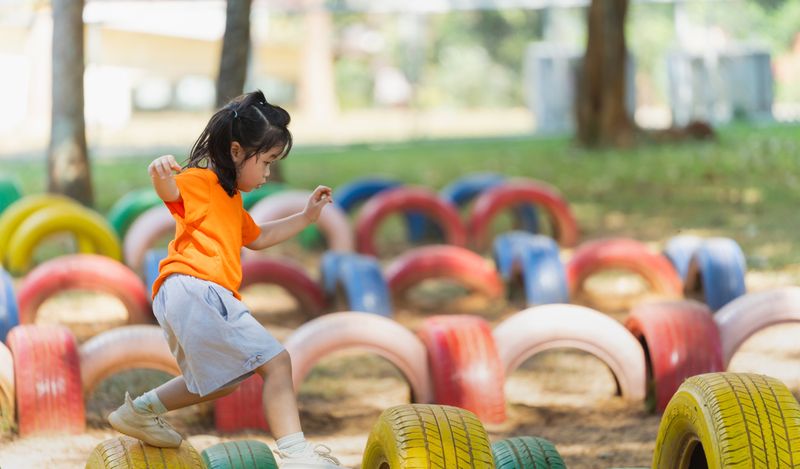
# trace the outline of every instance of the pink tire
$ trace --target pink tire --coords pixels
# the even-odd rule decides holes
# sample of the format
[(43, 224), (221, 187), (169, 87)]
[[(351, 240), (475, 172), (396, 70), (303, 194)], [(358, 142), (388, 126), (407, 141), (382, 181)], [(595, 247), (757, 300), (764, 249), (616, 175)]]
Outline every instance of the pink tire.
[(530, 180), (514, 180), (489, 189), (480, 194), (476, 199), (472, 208), (467, 225), (471, 244), (477, 251), (482, 251), (488, 248), (490, 239), (490, 225), (495, 216), (503, 211), (519, 205), (533, 204), (541, 206), (549, 215), (554, 231), (554, 237), (562, 247), (571, 247), (577, 244), (579, 236), (578, 224), (567, 203), (556, 189), (542, 182)]
[(54, 258), (39, 265), (25, 277), (18, 291), (19, 319), (22, 324), (34, 322), (38, 308), (50, 297), (63, 291), (80, 289), (108, 293), (120, 299), (128, 311), (128, 322), (132, 324), (153, 322), (153, 317), (149, 301), (149, 295), (142, 281), (127, 267), (120, 262), (104, 256), (89, 254), (76, 254)]
[(215, 401), (214, 406), (215, 428), (221, 432), (237, 432), (247, 430), (257, 430), (270, 431), (263, 410), (263, 380), (260, 375), (255, 374), (244, 380), (234, 392)]
[(466, 287), (480, 292), (491, 298), (501, 299), (504, 294), (504, 285), (497, 271), (480, 256), (462, 247), (443, 245), (433, 245), (418, 248), (411, 250), (394, 260), (385, 270), (385, 275), (390, 290), (395, 297), (401, 295), (407, 290), (425, 280), (436, 278), (447, 278), (456, 280)]
[(739, 347), (752, 335), (767, 327), (781, 323), (794, 322), (800, 322), (800, 287), (790, 286), (757, 293), (749, 293), (732, 301), (717, 311), (714, 315), (714, 319), (720, 331), (724, 364), (726, 368)]
[(612, 269), (624, 269), (641, 275), (648, 283), (654, 292), (670, 297), (677, 298), (682, 297), (682, 282), (675, 269), (672, 265), (664, 256), (653, 252), (644, 244), (636, 240), (621, 238), (614, 238), (588, 242), (583, 244), (576, 250), (566, 266), (567, 279), (571, 296), (575, 295), (581, 288), (585, 280), (591, 275), (603, 270)]
[(133, 369), (151, 369), (165, 372), (175, 376), (182, 374), (179, 367), (167, 344), (164, 334), (159, 326), (151, 325), (134, 325), (121, 327), (106, 331), (92, 338), (80, 346), (79, 352), (81, 377), (84, 392), (86, 396), (90, 395), (99, 383), (114, 374)]
[(124, 258), (127, 265), (138, 274), (142, 273), (144, 260), (147, 251), (154, 247), (158, 240), (175, 233), (176, 223), (166, 206), (162, 204), (148, 209), (135, 219), (126, 233), (123, 243)]
[(14, 359), (14, 364), (19, 432), (21, 437), (53, 433), (79, 434), (85, 431), (85, 411), (79, 367), (79, 361), (75, 339), (71, 332), (66, 327), (54, 325), (41, 326), (31, 325), (22, 325), (14, 328), (8, 333), (7, 342)]
[(648, 404), (654, 404), (654, 410), (660, 413), (664, 411), (670, 400), (684, 380), (694, 375), (712, 372), (724, 371), (719, 332), (708, 307), (695, 301), (685, 300), (679, 301), (644, 303), (637, 305), (624, 324), (645, 347), (649, 361), (649, 377), (652, 381), (648, 385)]
[(604, 314), (592, 309), (576, 305), (554, 304), (539, 306), (527, 309), (513, 315), (498, 325), (493, 332), (501, 360), (507, 377), (528, 358), (540, 352), (555, 348), (575, 348), (589, 353), (597, 357), (608, 366), (616, 378), (621, 395), (629, 401), (638, 401), (644, 399), (646, 392), (646, 364), (643, 349), (634, 336), (618, 322)]
[(264, 283), (277, 285), (288, 291), (298, 302), (303, 313), (310, 317), (317, 317), (326, 310), (326, 302), (324, 293), (321, 287), (307, 275), (303, 267), (287, 259), (251, 258), (243, 261), (242, 266), (243, 275), (240, 290), (255, 284)]
[(307, 374), (320, 359), (336, 351), (354, 348), (362, 349), (380, 355), (398, 368), (405, 377), (411, 388), (412, 401), (419, 403), (432, 403), (433, 395), (425, 347), (418, 337), (395, 321), (374, 314), (354, 312), (339, 312), (325, 315), (304, 324), (291, 335), (284, 344), (290, 355), (292, 363), (294, 388), (298, 390)]
[(13, 358), (10, 351), (5, 344), (0, 343), (0, 437), (9, 432), (14, 425), (15, 419), (15, 387)]
[[(303, 211), (311, 194), (306, 191), (291, 190), (280, 192), (267, 196), (254, 205), (249, 212), (256, 223), (261, 223), (286, 217)], [(349, 252), (354, 251), (354, 239), (353, 232), (346, 214), (342, 209), (334, 204), (328, 204), (322, 211), (321, 215), (316, 224), (326, 239), (329, 250)]]
[(375, 256), (378, 255), (374, 240), (375, 234), (381, 222), (388, 216), (395, 213), (407, 213), (411, 212), (423, 214), (426, 218), (438, 223), (445, 234), (445, 239), (447, 244), (458, 246), (466, 246), (466, 232), (456, 206), (439, 197), (436, 193), (424, 188), (414, 187), (399, 187), (394, 189), (387, 190), (374, 196), (366, 202), (359, 213), (356, 223), (356, 241), (358, 252)]
[(497, 424), (506, 420), (503, 370), (489, 325), (485, 320), (477, 316), (462, 315), (434, 316), (426, 319), (417, 333), (428, 350), (428, 360), (434, 387), (435, 403), (456, 406), (473, 412), (482, 422)]

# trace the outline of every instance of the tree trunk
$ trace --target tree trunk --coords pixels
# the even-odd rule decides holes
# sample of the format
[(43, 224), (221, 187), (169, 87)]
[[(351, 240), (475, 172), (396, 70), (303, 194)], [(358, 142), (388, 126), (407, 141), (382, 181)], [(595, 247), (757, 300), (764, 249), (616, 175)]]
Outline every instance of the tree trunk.
[(229, 100), (238, 96), (243, 93), (246, 76), (251, 42), (250, 35), (250, 22), (251, 0), (227, 0), (226, 25), (224, 34), (220, 65), (217, 81), (216, 98), (216, 104), (218, 108), (226, 104)]
[(93, 205), (93, 196), (89, 161), (87, 153), (84, 113), (84, 88), (83, 84), (84, 68), (84, 37), (82, 15), (84, 0), (52, 0), (53, 20), (52, 114), (51, 137), (48, 153), (48, 188), (50, 192), (60, 193), (71, 197), (88, 206)]
[(629, 0), (592, 0), (588, 16), (588, 42), (579, 78), (577, 97), (577, 135), (580, 142), (587, 146), (631, 146), (634, 139), (634, 126), (626, 108), (626, 63), (625, 20)]

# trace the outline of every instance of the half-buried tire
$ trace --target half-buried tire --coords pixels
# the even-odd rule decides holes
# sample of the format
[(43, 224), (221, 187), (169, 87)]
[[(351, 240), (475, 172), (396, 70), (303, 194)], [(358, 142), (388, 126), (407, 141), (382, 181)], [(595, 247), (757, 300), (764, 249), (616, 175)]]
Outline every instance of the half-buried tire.
[(492, 451), (497, 469), (565, 469), (566, 465), (553, 444), (548, 440), (538, 437), (522, 436), (524, 437), (513, 437), (492, 443)]
[(777, 379), (755, 374), (723, 373), (710, 373), (692, 377), (683, 383), (668, 405), (660, 424), (653, 461), (653, 469), (693, 468), (724, 469), (764, 468), (775, 469), (800, 467), (800, 406), (786, 386)]
[(470, 468), (490, 469), (495, 467), (491, 449), (485, 429), (476, 416), (470, 412), (456, 407), (436, 405), (411, 404), (392, 407), (383, 412), (374, 426), (369, 436), (361, 465), (362, 469), (451, 468), (465, 469)]
[(201, 455), (204, 464), (207, 469), (279, 469), (272, 452), (268, 445), (262, 442), (253, 440), (241, 440), (221, 443), (212, 446), (204, 450)]
[(96, 446), (90, 455), (85, 468), (90, 469), (138, 469), (142, 468), (155, 469), (202, 469), (206, 467), (197, 451), (186, 440), (177, 448), (160, 448), (148, 445), (137, 439), (124, 436), (103, 441)]

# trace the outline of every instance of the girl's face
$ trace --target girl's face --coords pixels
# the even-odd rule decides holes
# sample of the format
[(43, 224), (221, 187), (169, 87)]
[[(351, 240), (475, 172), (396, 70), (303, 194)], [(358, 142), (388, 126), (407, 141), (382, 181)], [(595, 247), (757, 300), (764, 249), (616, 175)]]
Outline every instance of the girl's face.
[(277, 160), (283, 151), (283, 146), (276, 146), (269, 150), (259, 153), (243, 162), (245, 151), (242, 149), (234, 153), (234, 159), (238, 166), (237, 189), (244, 192), (249, 192), (259, 187), (265, 183), (270, 174), (270, 165)]

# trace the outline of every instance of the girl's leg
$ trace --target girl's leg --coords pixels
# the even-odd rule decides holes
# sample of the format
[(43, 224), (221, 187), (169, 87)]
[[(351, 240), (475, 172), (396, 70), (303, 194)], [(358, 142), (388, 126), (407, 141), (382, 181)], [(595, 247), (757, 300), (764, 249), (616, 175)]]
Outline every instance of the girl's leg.
[(211, 394), (204, 396), (192, 393), (188, 389), (182, 376), (178, 376), (163, 384), (155, 389), (156, 395), (166, 409), (170, 411), (223, 397), (231, 393), (237, 389), (239, 384), (232, 385), (218, 390)]
[(263, 395), (264, 411), (272, 433), (276, 439), (302, 431), (299, 416), (295, 393), (293, 388), (291, 364), (289, 354), (285, 350), (260, 367), (255, 371), (264, 378)]

